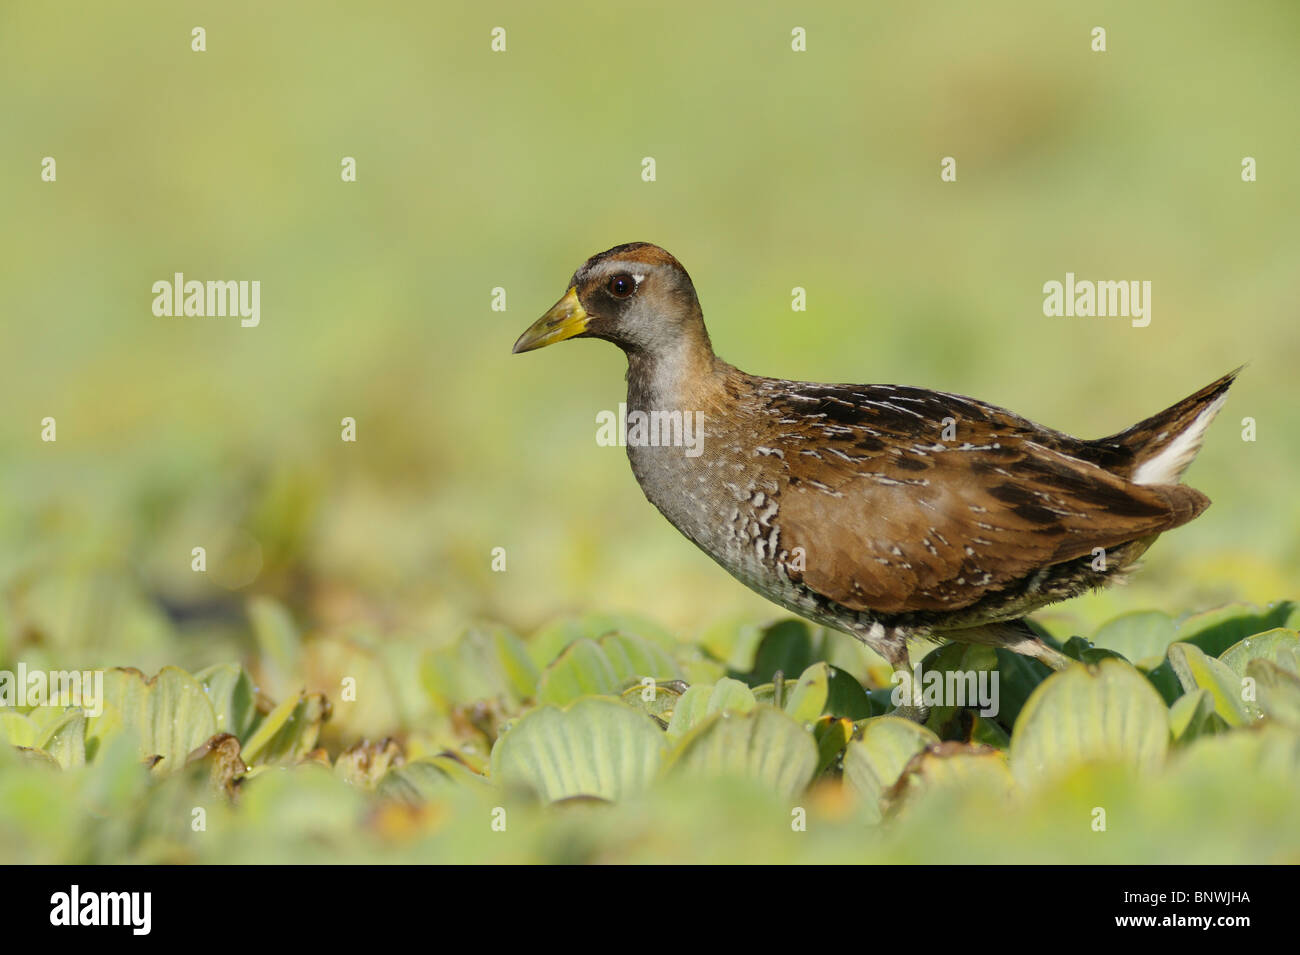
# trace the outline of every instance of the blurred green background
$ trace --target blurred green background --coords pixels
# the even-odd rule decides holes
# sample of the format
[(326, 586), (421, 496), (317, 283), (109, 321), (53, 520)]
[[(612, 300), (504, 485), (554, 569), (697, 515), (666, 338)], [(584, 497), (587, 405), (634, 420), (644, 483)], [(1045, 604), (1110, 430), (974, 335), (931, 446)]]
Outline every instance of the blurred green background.
[[(537, 355), (511, 356), (514, 337), (563, 292), (569, 275), (590, 253), (643, 238), (669, 248), (692, 272), (718, 352), (749, 372), (809, 380), (906, 383), (970, 394), (1083, 437), (1109, 434), (1159, 410), (1242, 362), (1251, 362), (1188, 477), (1216, 506), (1154, 547), (1133, 584), (1044, 614), (1079, 633), (1125, 609), (1195, 610), (1236, 598), (1261, 601), (1296, 595), (1300, 560), (1294, 384), (1300, 197), (1295, 3), (1090, 4), (1087, 9), (1023, 2), (724, 4), (131, 4), (127, 9), (55, 2), (0, 5), (0, 235), (3, 374), (0, 383), (0, 658), (73, 665), (204, 666), (247, 651), (246, 598), (276, 597), (309, 629), (450, 635), (475, 618), (530, 631), (559, 613), (637, 611), (687, 635), (736, 614), (762, 621), (780, 612), (728, 578), (645, 503), (620, 450), (595, 445), (595, 415), (623, 399), (623, 357), (606, 343), (576, 342)], [(1082, 278), (1151, 280), (1154, 320), (1141, 330), (1120, 319), (1045, 319), (1041, 286), (1070, 270)], [(246, 330), (235, 319), (155, 318), (151, 285), (179, 270), (189, 278), (260, 280), (262, 325)], [(190, 571), (193, 546), (208, 547), (208, 574)], [(957, 157), (958, 182), (939, 181), (942, 156)], [(358, 182), (340, 182), (341, 157), (357, 157)], [(1090, 52), (1090, 29), (1107, 28), (1109, 52)], [(357, 418), (357, 444), (339, 441), (342, 417)], [(791, 287), (808, 289), (808, 312), (790, 311)], [(1241, 182), (1242, 157), (1258, 159), (1259, 182)], [(58, 419), (58, 443), (40, 442), (44, 416)], [(792, 27), (807, 28), (807, 53), (790, 51)], [(507, 53), (489, 51), (494, 26), (507, 28)], [(42, 157), (57, 159), (58, 182), (41, 182)], [(192, 27), (207, 29), (207, 52), (190, 51)], [(492, 573), (491, 548), (505, 547), (508, 571)], [(642, 157), (657, 159), (657, 182), (641, 181)], [(1258, 420), (1258, 441), (1241, 440), (1243, 417)], [(507, 289), (507, 311), (489, 308), (496, 286)]]

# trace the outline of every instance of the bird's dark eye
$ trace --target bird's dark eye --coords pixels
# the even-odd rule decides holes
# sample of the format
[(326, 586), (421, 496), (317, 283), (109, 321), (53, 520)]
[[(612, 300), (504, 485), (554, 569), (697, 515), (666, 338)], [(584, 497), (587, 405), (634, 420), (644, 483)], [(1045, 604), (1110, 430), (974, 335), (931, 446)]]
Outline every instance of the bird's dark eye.
[(612, 277), (609, 281), (607, 287), (609, 292), (617, 298), (625, 298), (631, 295), (637, 286), (632, 276), (625, 274), (619, 274)]

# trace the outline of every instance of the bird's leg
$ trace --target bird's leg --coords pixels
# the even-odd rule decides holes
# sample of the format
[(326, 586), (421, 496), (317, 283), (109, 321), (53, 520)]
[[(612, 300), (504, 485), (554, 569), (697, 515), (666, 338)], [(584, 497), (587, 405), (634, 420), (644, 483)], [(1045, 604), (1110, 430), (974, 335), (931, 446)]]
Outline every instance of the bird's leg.
[(911, 667), (905, 642), (898, 658), (887, 658), (897, 677), (897, 685), (894, 691), (896, 700), (900, 695), (902, 699), (888, 715), (905, 719), (921, 724), (927, 723), (930, 713), (930, 708), (922, 704), (921, 688)]
[(1062, 670), (1077, 662), (1044, 642), (1023, 618), (1009, 621), (990, 623), (966, 629), (946, 632), (941, 636), (956, 642), (1003, 648), (1038, 660), (1054, 670)]
[(902, 699), (888, 715), (899, 717), (923, 724), (929, 719), (929, 708), (922, 705), (920, 687), (915, 681), (908, 651), (908, 632), (900, 627), (887, 627), (877, 622), (853, 629), (855, 636), (888, 662), (896, 675), (894, 693), (894, 700)]

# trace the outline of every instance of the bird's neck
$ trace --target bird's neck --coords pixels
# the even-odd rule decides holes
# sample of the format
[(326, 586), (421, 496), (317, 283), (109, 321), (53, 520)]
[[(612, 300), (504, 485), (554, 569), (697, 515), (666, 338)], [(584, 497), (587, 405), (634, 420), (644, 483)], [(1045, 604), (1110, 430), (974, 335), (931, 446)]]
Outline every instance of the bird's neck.
[[(734, 397), (727, 384), (731, 367), (714, 355), (706, 335), (676, 341), (654, 352), (628, 350), (627, 454), (633, 472), (647, 499), (679, 530), (702, 547), (716, 515), (708, 495), (700, 496), (697, 491), (720, 461), (719, 453), (727, 446), (726, 428), (734, 410)], [(722, 478), (713, 473), (713, 484)]]
[(689, 410), (713, 404), (729, 366), (715, 355), (706, 332), (701, 324), (697, 331), (681, 335), (673, 341), (651, 350), (628, 350), (628, 409), (668, 409)]

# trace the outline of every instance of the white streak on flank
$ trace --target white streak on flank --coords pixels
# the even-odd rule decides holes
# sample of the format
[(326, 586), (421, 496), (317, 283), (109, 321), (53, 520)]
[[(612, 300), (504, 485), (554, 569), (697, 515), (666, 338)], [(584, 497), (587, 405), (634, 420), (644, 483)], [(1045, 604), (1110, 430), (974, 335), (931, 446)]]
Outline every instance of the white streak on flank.
[(1132, 478), (1133, 483), (1141, 485), (1166, 484), (1175, 484), (1199, 451), (1207, 428), (1217, 414), (1227, 397), (1226, 392), (1201, 412), (1185, 430), (1156, 455), (1141, 463)]

